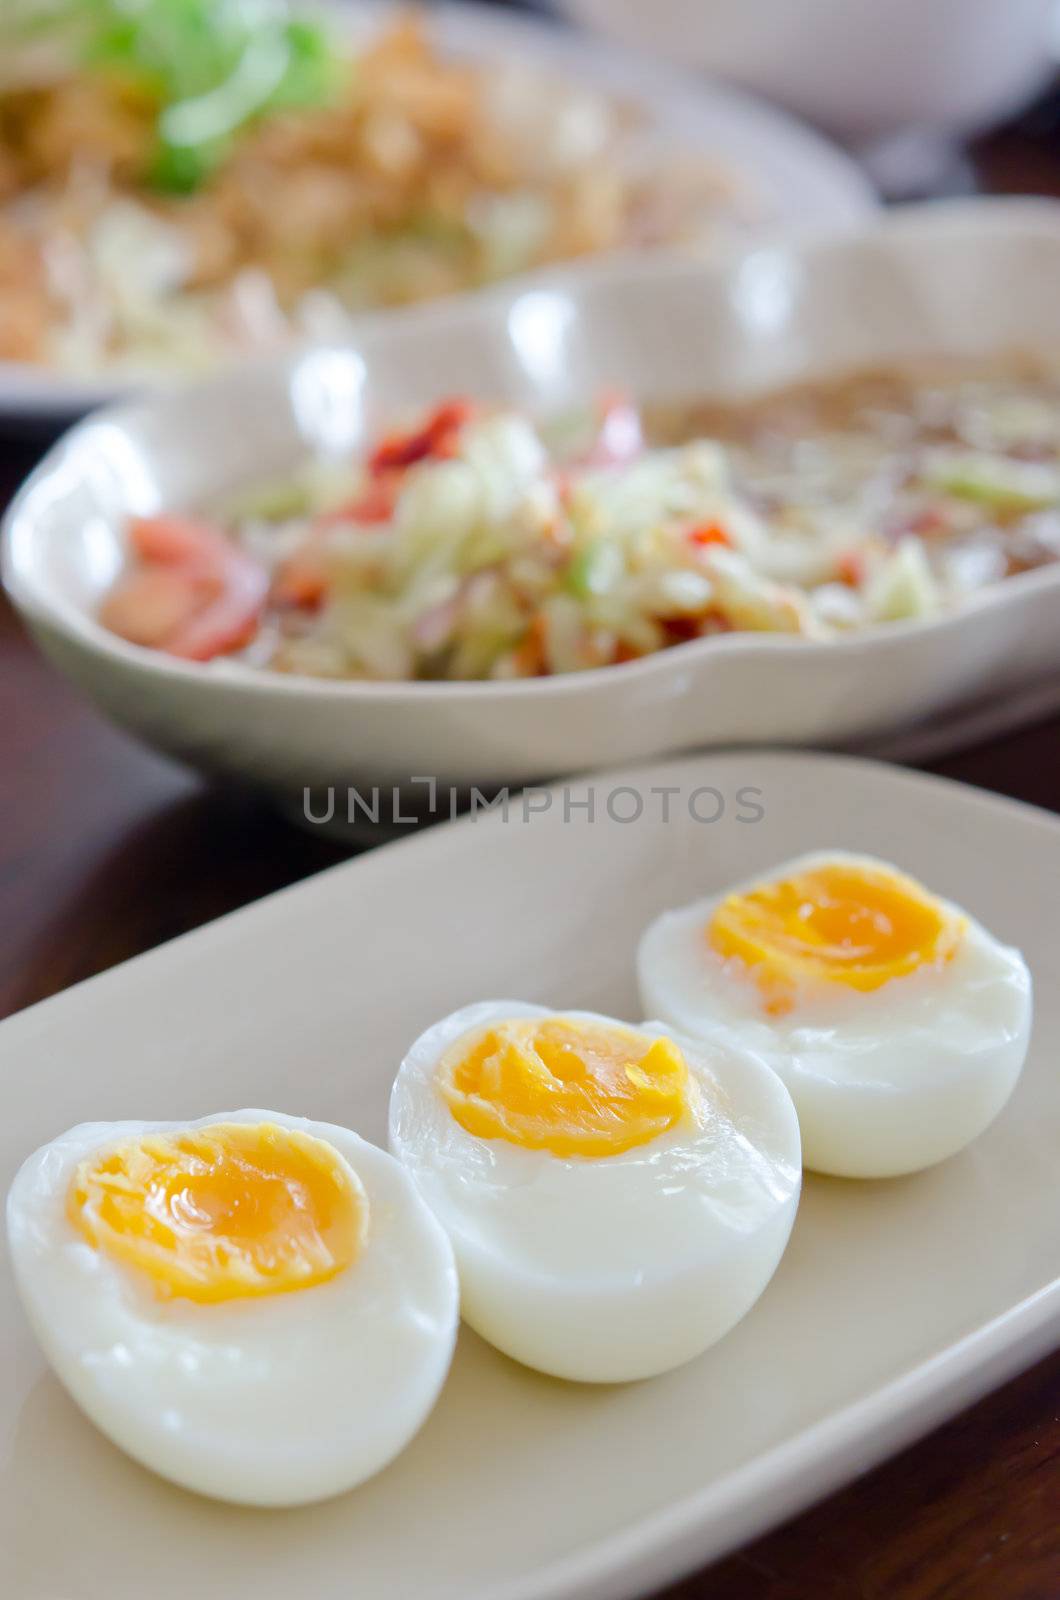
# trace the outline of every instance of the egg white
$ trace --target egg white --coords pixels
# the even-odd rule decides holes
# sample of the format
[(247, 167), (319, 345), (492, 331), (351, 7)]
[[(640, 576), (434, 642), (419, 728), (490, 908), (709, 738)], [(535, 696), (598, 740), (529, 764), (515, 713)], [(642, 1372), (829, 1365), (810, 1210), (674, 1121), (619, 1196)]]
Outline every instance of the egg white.
[(989, 1126), (1009, 1100), (1026, 1058), (1032, 1022), (1032, 983), (1021, 953), (998, 942), (966, 912), (944, 900), (939, 902), (968, 922), (955, 956), (864, 993), (834, 982), (801, 996), (794, 1011), (778, 1019), (765, 1016), (757, 986), (740, 961), (725, 961), (709, 949), (705, 929), (725, 896), (831, 862), (878, 868), (889, 864), (839, 851), (812, 853), (655, 920), (643, 935), (638, 952), (639, 989), (646, 1011), (697, 1037), (723, 1027), (746, 1047), (761, 1054), (786, 1083), (799, 1113), (805, 1166), (823, 1173), (852, 1178), (888, 1178), (929, 1167), (963, 1149)]
[[(18, 1172), (7, 1202), (8, 1231), (15, 1277), (28, 1318), (53, 1369), (80, 1407), (115, 1444), (163, 1477), (203, 1494), (246, 1505), (292, 1505), (322, 1499), (351, 1488), (384, 1467), (415, 1435), (431, 1410), (448, 1371), (458, 1322), (458, 1286), (449, 1242), (399, 1164), (345, 1128), (255, 1109), (184, 1122), (81, 1124), (33, 1154)], [(220, 1122), (273, 1122), (327, 1141), (353, 1169), (368, 1195), (369, 1233), (358, 1260), (327, 1283), (283, 1294), (204, 1305), (183, 1298), (159, 1299), (144, 1275), (92, 1248), (65, 1216), (66, 1195), (77, 1164), (95, 1151), (141, 1134), (200, 1127)]]
[[(765, 1289), (786, 1247), (798, 1203), (801, 1169), (797, 1119), (786, 1089), (762, 1061), (733, 1044), (697, 1045), (653, 1023), (637, 1029), (648, 1036), (670, 1035), (684, 1052), (698, 1090), (694, 1127), (676, 1129), (625, 1153), (603, 1158), (566, 1158), (471, 1134), (455, 1120), (435, 1081), (439, 1059), (460, 1036), (504, 1019), (558, 1015), (538, 1006), (499, 1000), (460, 1010), (420, 1036), (401, 1065), (391, 1100), (390, 1144), (451, 1237), (460, 1273), (463, 1317), (478, 1333), (514, 1359), (557, 1377), (588, 1382), (616, 1382), (648, 1377), (684, 1363), (718, 1340), (744, 1316)], [(565, 1010), (564, 1018), (614, 1025), (611, 1018)]]

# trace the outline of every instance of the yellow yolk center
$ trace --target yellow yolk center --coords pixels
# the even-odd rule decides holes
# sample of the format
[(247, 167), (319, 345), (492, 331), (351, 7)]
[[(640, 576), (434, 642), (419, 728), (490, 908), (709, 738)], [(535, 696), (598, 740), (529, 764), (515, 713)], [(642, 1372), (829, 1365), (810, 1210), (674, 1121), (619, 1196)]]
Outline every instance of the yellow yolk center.
[(307, 1134), (272, 1124), (221, 1124), (175, 1133), (147, 1134), (97, 1153), (79, 1165), (67, 1196), (67, 1216), (92, 1246), (118, 1261), (146, 1273), (160, 1297), (181, 1296), (203, 1303), (283, 1293), (327, 1282), (355, 1261), (367, 1235), (368, 1200), (359, 1180), (333, 1146)]
[(528, 1149), (546, 1150), (559, 1157), (609, 1157), (645, 1144), (690, 1118), (694, 1087), (683, 1054), (669, 1038), (652, 1039), (624, 1027), (553, 1018), (506, 1020), (458, 1041), (441, 1060), (438, 1083), (454, 1117), (465, 1130), (483, 1139), (502, 1139)]
[(793, 876), (730, 895), (717, 909), (706, 931), (710, 947), (724, 958), (739, 958), (752, 972), (770, 1014), (790, 1012), (799, 989), (837, 983), (866, 993), (928, 965), (939, 965), (954, 957), (966, 925), (911, 878), (882, 867), (838, 862), (811, 867)]

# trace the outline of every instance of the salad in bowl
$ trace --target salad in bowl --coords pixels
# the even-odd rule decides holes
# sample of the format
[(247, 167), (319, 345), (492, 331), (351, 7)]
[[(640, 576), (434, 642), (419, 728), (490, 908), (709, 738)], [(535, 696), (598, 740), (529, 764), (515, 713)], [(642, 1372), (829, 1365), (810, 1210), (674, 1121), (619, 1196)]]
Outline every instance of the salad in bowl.
[[(159, 748), (212, 772), (253, 781), (294, 804), (307, 785), (407, 784), (415, 774), (460, 786), (522, 783), (724, 743), (865, 743), (989, 701), (1004, 716), (1011, 696), (1048, 679), (1060, 663), (1055, 600), (1060, 572), (1060, 338), (1056, 296), (1060, 226), (1051, 206), (980, 203), (908, 210), (856, 235), (778, 242), (708, 264), (654, 256), (362, 322), (354, 337), (235, 369), (88, 417), (50, 452), (5, 517), (3, 582), (44, 651), (114, 719)], [(875, 317), (863, 318), (865, 274), (874, 283)]]
[(1060, 371), (1012, 356), (977, 363), (936, 362), (857, 373), (735, 404), (700, 402), (642, 408), (618, 393), (543, 420), (524, 410), (454, 397), (382, 436), (352, 461), (314, 461), (193, 515), (179, 507), (129, 522), (129, 564), (101, 603), (100, 621), (128, 641), (194, 662), (228, 655), (272, 673), (364, 681), (519, 680), (618, 666), (695, 639), (743, 631), (828, 642), (882, 623), (935, 618), (968, 602), (987, 585), (1060, 555)]

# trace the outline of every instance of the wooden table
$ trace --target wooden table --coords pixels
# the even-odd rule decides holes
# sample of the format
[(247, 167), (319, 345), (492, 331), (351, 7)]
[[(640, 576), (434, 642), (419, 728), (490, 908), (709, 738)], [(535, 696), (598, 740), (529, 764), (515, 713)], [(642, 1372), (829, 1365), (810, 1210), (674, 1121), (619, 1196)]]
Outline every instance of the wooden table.
[[(0, 819), (0, 1016), (20, 1008), (342, 858), (340, 851), (152, 756), (106, 725), (34, 653), (4, 602), (0, 602)], [(854, 1486), (726, 1561), (667, 1593), (666, 1600), (1056, 1600), (1060, 1595), (1060, 1356), (1042, 1364)], [(1059, 718), (940, 763), (933, 770), (1060, 812)], [(1060, 193), (1060, 139), (1052, 151), (1017, 131), (984, 146), (980, 167), (999, 187)], [(0, 439), (0, 503), (33, 462), (35, 447)]]

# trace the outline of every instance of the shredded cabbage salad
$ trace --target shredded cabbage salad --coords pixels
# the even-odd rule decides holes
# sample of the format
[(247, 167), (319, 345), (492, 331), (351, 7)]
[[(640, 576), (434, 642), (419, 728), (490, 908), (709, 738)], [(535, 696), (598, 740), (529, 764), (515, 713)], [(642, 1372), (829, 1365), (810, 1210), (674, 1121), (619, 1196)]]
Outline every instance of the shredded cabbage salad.
[(617, 395), (569, 416), (539, 421), (513, 410), (449, 400), (409, 429), (389, 433), (355, 464), (315, 461), (283, 480), (256, 486), (208, 517), (173, 515), (137, 521), (130, 528), (130, 565), (102, 606), (101, 620), (127, 639), (196, 661), (229, 654), (271, 670), (342, 680), (517, 679), (620, 664), (693, 639), (744, 629), (827, 641), (877, 623), (930, 617), (965, 602), (989, 583), (1060, 554), (1060, 383), (1007, 379), (951, 380), (922, 388), (905, 379), (849, 382), (844, 416), (838, 387), (741, 408), (710, 408), (733, 436), (726, 442), (694, 432), (697, 407), (671, 408), (655, 416), (655, 436), (685, 435), (683, 443), (650, 445), (639, 409)]

